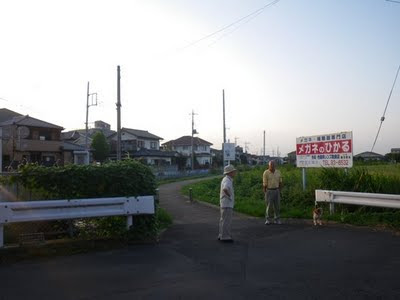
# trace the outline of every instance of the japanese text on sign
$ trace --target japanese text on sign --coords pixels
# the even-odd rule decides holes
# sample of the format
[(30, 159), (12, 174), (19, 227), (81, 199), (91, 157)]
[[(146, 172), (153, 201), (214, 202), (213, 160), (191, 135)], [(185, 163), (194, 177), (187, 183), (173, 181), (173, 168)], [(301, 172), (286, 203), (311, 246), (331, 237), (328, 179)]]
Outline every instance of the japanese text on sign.
[(353, 157), (352, 152), (352, 132), (342, 132), (340, 133), (328, 134), (305, 137), (296, 138), (296, 159), (298, 167), (351, 167), (353, 163), (352, 160)]

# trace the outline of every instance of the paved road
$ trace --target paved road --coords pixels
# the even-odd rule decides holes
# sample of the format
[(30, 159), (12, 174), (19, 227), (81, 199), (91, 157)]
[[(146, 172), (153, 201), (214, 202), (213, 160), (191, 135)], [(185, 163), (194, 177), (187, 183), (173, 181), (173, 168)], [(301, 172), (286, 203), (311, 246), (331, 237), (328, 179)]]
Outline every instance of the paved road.
[(132, 246), (117, 250), (49, 259), (44, 261), (25, 262), (7, 266), (0, 266), (0, 299), (206, 299), (400, 299), (400, 237), (389, 233), (351, 227), (332, 225), (316, 228), (305, 222), (292, 222), (281, 225), (263, 226), (263, 220), (235, 214), (233, 230), (236, 243), (224, 244), (216, 241), (218, 210), (198, 203), (191, 204), (178, 193), (183, 183), (174, 183), (163, 186), (160, 191), (161, 204), (175, 217), (174, 225), (164, 233), (159, 244)]

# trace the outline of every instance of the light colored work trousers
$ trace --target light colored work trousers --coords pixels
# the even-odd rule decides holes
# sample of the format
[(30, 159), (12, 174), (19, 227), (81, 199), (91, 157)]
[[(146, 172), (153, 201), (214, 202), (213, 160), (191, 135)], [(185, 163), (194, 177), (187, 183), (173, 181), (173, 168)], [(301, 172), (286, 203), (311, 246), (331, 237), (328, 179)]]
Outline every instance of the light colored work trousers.
[(274, 212), (274, 219), (275, 221), (279, 221), (280, 217), (280, 193), (279, 189), (273, 190), (268, 190), (268, 188), (265, 194), (266, 208), (266, 220), (269, 220), (269, 215), (270, 207), (272, 207)]
[(233, 210), (232, 208), (222, 208), (221, 206), (220, 211), (219, 231), (219, 233), (218, 238), (222, 240), (231, 239), (231, 225)]

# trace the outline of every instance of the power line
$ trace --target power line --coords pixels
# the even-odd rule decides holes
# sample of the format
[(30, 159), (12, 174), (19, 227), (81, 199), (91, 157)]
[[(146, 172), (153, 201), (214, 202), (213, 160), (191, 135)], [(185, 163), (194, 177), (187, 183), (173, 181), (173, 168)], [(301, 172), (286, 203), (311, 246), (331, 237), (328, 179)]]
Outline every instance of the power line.
[[(204, 40), (205, 40), (221, 32), (222, 32), (231, 27), (254, 15), (256, 15), (254, 17), (249, 20), (251, 20), (255, 17), (259, 15), (263, 10), (270, 6), (272, 6), (279, 2), (281, 0), (275, 0), (263, 6), (249, 14), (227, 25), (222, 28), (195, 41), (190, 43), (186, 46), (180, 49), (180, 50), (184, 50), (197, 44)], [(230, 32), (231, 33), (237, 29), (237, 28)], [(248, 21), (244, 23), (244, 24), (248, 23)], [(240, 26), (241, 25), (237, 26), (240, 27)]]
[(389, 96), (384, 110), (383, 115), (380, 120), (380, 123), (377, 134), (374, 141), (373, 145), (371, 149), (371, 153), (372, 152), (374, 148), (378, 137), (384, 120), (385, 120), (385, 116), (388, 105), (393, 91), (395, 85), (397, 80), (400, 69), (400, 65), (399, 65), (391, 90), (389, 94)]
[[(262, 10), (260, 11), (247, 19), (247, 20), (240, 24), (236, 27), (235, 27), (231, 30), (223, 34), (218, 38), (214, 41), (207, 46), (210, 47), (224, 38), (229, 35), (233, 33), (239, 29), (242, 26), (250, 22), (251, 21), (263, 12), (265, 10)], [(277, 0), (274, 4), (278, 2), (281, 0)]]

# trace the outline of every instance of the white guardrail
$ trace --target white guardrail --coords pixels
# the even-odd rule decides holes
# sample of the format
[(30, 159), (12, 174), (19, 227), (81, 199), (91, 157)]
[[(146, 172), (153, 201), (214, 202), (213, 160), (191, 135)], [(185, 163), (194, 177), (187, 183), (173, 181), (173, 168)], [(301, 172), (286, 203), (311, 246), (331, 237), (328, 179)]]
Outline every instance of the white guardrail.
[(395, 208), (400, 209), (400, 195), (392, 194), (382, 194), (370, 193), (350, 192), (337, 191), (323, 190), (315, 190), (315, 202), (325, 202), (330, 203), (330, 212), (333, 213), (334, 211), (334, 203), (357, 205), (366, 206), (383, 207), (388, 208)]
[(127, 216), (127, 228), (129, 229), (133, 223), (133, 215), (144, 214), (155, 214), (155, 209), (154, 196), (140, 196), (138, 197), (124, 197), (102, 198), (62, 200), (37, 201), (17, 202), (0, 202), (0, 247), (4, 247), (4, 224), (33, 221), (71, 219), (111, 216)]

